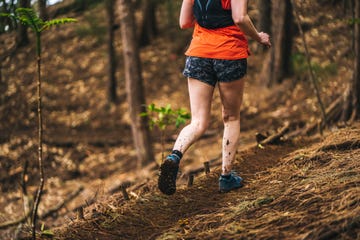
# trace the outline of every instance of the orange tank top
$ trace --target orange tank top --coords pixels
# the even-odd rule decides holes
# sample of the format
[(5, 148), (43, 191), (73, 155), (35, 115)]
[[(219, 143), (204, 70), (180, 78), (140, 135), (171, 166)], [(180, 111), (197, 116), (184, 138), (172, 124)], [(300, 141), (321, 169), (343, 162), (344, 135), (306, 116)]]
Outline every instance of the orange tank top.
[[(192, 39), (189, 47), (185, 53), (185, 55), (198, 57), (218, 59), (231, 60), (246, 58), (249, 56), (248, 46), (248, 42), (246, 38), (244, 33), (235, 25), (222, 28), (214, 29), (206, 29), (195, 23)], [(231, 8), (230, 4), (230, 0), (222, 0), (222, 4), (225, 9)]]

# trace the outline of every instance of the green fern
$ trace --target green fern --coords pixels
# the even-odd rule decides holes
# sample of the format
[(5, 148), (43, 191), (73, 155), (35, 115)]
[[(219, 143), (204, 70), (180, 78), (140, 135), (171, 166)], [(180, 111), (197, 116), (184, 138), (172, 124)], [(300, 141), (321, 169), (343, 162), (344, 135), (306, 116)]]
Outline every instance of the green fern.
[(42, 28), (42, 30), (46, 30), (48, 28), (53, 27), (51, 26), (61, 25), (63, 24), (76, 22), (76, 19), (70, 18), (62, 18), (60, 19), (56, 19), (50, 20), (45, 22)]
[(28, 26), (34, 30), (37, 33), (41, 32), (47, 29), (52, 26), (59, 25), (67, 23), (71, 23), (76, 22), (76, 19), (71, 18), (67, 18), (55, 19), (47, 21), (44, 21), (37, 16), (33, 9), (27, 8), (19, 8), (17, 9), (16, 10), (16, 14), (15, 18), (16, 18), (23, 24)]
[[(40, 182), (37, 192), (32, 212), (32, 239), (36, 239), (36, 231), (37, 213), (44, 185), (44, 174), (42, 152), (43, 125), (42, 120), (42, 111), (41, 76), (41, 33), (52, 26), (57, 25), (73, 22), (76, 22), (76, 20), (71, 18), (53, 19), (55, 20), (44, 21), (38, 17), (34, 10), (29, 8), (17, 8), (14, 14), (0, 14), (0, 16), (8, 17), (15, 21), (25, 25), (29, 27), (34, 31), (36, 39), (37, 71), (37, 82), (38, 104), (38, 124), (39, 160)], [(52, 234), (49, 230), (42, 233), (43, 234), (48, 235)]]
[(43, 22), (36, 14), (33, 10), (34, 9), (26, 8), (19, 8), (15, 10), (16, 16), (20, 22), (21, 23), (28, 26), (34, 30), (35, 32), (39, 32), (39, 30), (43, 24)]
[(12, 20), (16, 22), (17, 21), (24, 25), (28, 26), (29, 27), (36, 33), (40, 33), (45, 30), (53, 26), (76, 22), (77, 20), (73, 18), (66, 18), (54, 19), (46, 21), (44, 21), (38, 17), (36, 13), (33, 9), (29, 8), (17, 8), (14, 14), (0, 13), (0, 17), (8, 17), (12, 19)]

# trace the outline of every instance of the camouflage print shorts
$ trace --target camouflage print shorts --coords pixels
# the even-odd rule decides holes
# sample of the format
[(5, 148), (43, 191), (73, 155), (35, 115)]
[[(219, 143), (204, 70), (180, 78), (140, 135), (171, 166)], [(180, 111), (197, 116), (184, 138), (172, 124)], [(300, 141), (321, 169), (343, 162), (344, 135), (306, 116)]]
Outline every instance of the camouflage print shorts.
[(188, 56), (186, 59), (185, 67), (183, 73), (183, 75), (189, 78), (193, 78), (214, 86), (216, 85), (217, 81), (222, 82), (229, 82), (237, 80), (242, 78), (246, 74), (247, 68), (247, 59), (229, 60), (213, 59), (207, 58), (203, 58)]

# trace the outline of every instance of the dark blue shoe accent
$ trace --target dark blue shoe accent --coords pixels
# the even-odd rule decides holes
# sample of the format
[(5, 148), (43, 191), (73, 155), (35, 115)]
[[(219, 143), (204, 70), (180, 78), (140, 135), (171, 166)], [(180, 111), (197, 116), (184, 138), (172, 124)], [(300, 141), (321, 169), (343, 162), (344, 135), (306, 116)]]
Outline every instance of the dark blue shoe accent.
[(169, 195), (175, 194), (176, 190), (176, 180), (179, 168), (179, 160), (181, 159), (175, 158), (177, 157), (173, 155), (169, 155), (161, 165), (160, 168), (160, 173), (158, 181), (158, 187), (162, 193)]
[(234, 172), (231, 172), (230, 176), (225, 176), (221, 175), (219, 179), (219, 191), (223, 193), (231, 191), (231, 190), (239, 188), (243, 186), (242, 181), (243, 183), (243, 179)]

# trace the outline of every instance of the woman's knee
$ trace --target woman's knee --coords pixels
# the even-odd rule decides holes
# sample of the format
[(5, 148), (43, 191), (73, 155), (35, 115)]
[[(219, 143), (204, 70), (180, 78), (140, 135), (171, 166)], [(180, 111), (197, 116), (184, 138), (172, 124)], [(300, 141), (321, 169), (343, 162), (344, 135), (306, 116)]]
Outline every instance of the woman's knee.
[(192, 128), (197, 134), (202, 135), (207, 129), (209, 125), (209, 121), (206, 119), (193, 119), (191, 122)]
[(222, 118), (224, 123), (231, 121), (235, 121), (240, 119), (240, 112), (236, 111), (231, 111), (223, 110), (222, 114)]

